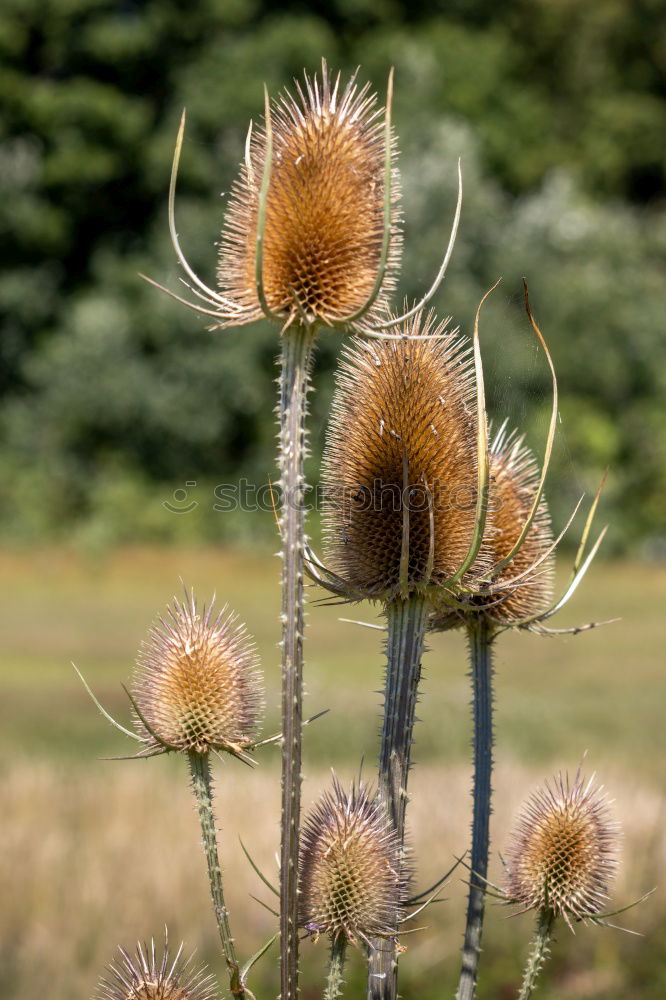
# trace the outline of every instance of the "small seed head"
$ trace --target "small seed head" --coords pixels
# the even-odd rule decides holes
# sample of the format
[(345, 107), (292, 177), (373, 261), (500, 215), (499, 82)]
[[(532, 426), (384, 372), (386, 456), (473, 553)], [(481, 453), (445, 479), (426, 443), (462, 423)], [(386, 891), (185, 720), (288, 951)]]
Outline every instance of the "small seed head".
[[(133, 691), (136, 702), (149, 727), (165, 743), (184, 751), (194, 750), (201, 753), (214, 749), (234, 749), (248, 746), (256, 737), (263, 704), (263, 697), (257, 656), (253, 642), (235, 615), (224, 608), (214, 616), (214, 601), (199, 613), (193, 593), (183, 603), (175, 602), (168, 608), (166, 618), (159, 618), (151, 628), (148, 641), (142, 644), (133, 683)], [(137, 718), (136, 729), (149, 745), (160, 746)]]
[[(338, 379), (322, 468), (326, 557), (331, 569), (349, 584), (350, 590), (363, 596), (392, 599), (400, 584), (405, 504), (409, 515), (408, 550), (408, 586), (411, 591), (446, 579), (458, 569), (470, 546), (476, 521), (477, 467), (476, 411), (471, 354), (464, 342), (437, 325), (432, 314), (418, 313), (398, 330), (405, 338), (393, 341), (360, 341), (347, 350)], [(413, 339), (428, 334), (432, 339)]]
[(567, 776), (559, 776), (532, 795), (525, 805), (513, 832), (506, 855), (507, 872), (505, 889), (508, 897), (524, 907), (550, 911), (556, 915), (562, 915), (570, 926), (572, 920), (584, 919), (600, 912), (607, 897), (608, 885), (617, 870), (618, 827), (610, 817), (608, 800), (600, 787), (595, 787), (592, 779), (586, 782), (579, 772), (572, 784)]
[(215, 1000), (219, 995), (214, 977), (204, 968), (193, 967), (193, 954), (187, 961), (182, 958), (182, 943), (173, 961), (169, 956), (168, 941), (165, 936), (165, 944), (161, 959), (157, 955), (154, 939), (149, 946), (137, 943), (135, 954), (131, 956), (124, 948), (119, 947), (120, 958), (107, 968), (110, 978), (101, 980), (98, 987), (97, 1000)]
[(312, 935), (327, 934), (334, 940), (341, 935), (357, 946), (371, 937), (395, 934), (397, 923), (406, 900), (407, 881), (398, 838), (382, 804), (372, 796), (365, 785), (355, 786), (347, 794), (334, 777), (332, 791), (325, 793), (307, 817), (303, 830), (299, 870), (300, 922)]
[[(321, 79), (305, 77), (304, 88), (296, 82), (297, 98), (286, 91), (272, 105), (273, 147), (263, 242), (263, 283), (268, 308), (288, 320), (303, 314), (309, 322), (332, 326), (362, 308), (372, 293), (379, 270), (384, 224), (385, 137), (381, 113), (369, 84), (358, 90), (354, 77), (340, 94), (339, 78), (333, 82), (324, 63)], [(245, 321), (262, 317), (254, 275), (260, 192), (267, 147), (266, 125), (253, 130), (246, 159), (234, 184), (220, 244), (218, 279), (222, 294), (247, 312)], [(367, 322), (385, 306), (387, 294), (393, 290), (401, 249), (399, 222), (399, 178), (393, 166), (391, 189), (393, 203), (390, 247), (382, 290), (366, 317)]]

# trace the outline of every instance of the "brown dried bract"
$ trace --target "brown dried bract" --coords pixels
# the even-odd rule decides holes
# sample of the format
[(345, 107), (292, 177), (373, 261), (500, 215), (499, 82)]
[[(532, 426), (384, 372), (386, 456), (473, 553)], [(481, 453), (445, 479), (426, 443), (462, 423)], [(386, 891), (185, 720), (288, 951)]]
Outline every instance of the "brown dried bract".
[[(227, 614), (226, 607), (213, 617), (213, 603), (199, 613), (192, 593), (185, 603), (173, 602), (166, 619), (160, 618), (151, 629), (148, 643), (143, 644), (138, 658), (133, 687), (136, 703), (153, 733), (170, 748), (205, 752), (209, 749), (238, 749), (251, 743), (256, 736), (263, 703), (258, 661), (253, 642), (234, 614)], [(137, 729), (146, 742), (159, 749), (160, 745), (137, 718)]]
[(394, 934), (406, 897), (407, 880), (402, 862), (398, 838), (382, 804), (362, 785), (345, 792), (334, 776), (332, 791), (325, 793), (309, 814), (303, 827), (299, 872), (300, 923), (313, 936), (324, 933), (335, 939), (341, 935), (354, 944), (367, 943), (370, 937)]
[[(334, 84), (324, 63), (321, 79), (305, 77), (304, 89), (297, 83), (297, 99), (286, 91), (272, 106), (273, 147), (270, 184), (267, 197), (263, 257), (263, 284), (268, 308), (288, 322), (301, 315), (310, 323), (337, 324), (364, 307), (373, 290), (379, 269), (384, 225), (384, 185), (385, 153), (384, 127), (376, 96), (367, 84), (359, 90), (353, 77), (341, 95), (338, 76)], [(244, 322), (263, 316), (257, 293), (255, 271), (259, 196), (266, 154), (266, 126), (253, 131), (246, 159), (234, 184), (220, 244), (218, 279), (221, 293), (245, 311)], [(357, 325), (367, 323), (385, 307), (387, 294), (393, 290), (402, 245), (398, 222), (399, 180), (395, 166), (392, 171), (392, 217), (390, 245), (385, 280), (374, 306)]]
[(570, 926), (572, 920), (584, 919), (600, 912), (607, 897), (608, 885), (616, 871), (618, 830), (609, 813), (608, 801), (601, 789), (593, 785), (593, 778), (586, 782), (578, 772), (573, 784), (560, 774), (557, 779), (532, 795), (524, 807), (512, 836), (506, 856), (507, 874), (505, 888), (508, 898), (526, 908), (545, 909), (562, 916)]
[[(357, 595), (390, 599), (399, 589), (406, 505), (408, 514), (408, 589), (413, 590), (447, 579), (457, 571), (468, 551), (475, 528), (477, 487), (477, 423), (471, 351), (463, 341), (436, 324), (433, 316), (419, 313), (401, 328), (404, 340), (357, 343), (347, 351), (338, 381), (322, 469), (325, 499), (325, 533), (328, 565)], [(427, 340), (413, 338), (432, 334)]]

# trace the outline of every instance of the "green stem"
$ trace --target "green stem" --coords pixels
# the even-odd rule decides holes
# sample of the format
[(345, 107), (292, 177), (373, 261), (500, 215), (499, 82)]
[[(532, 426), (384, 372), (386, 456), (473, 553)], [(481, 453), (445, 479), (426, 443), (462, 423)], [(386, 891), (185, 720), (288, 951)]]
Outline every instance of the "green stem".
[(343, 974), (345, 962), (347, 941), (344, 935), (340, 934), (332, 941), (328, 976), (325, 990), (323, 1000), (335, 1000), (342, 996), (344, 984)]
[(530, 949), (518, 1000), (529, 1000), (536, 986), (536, 982), (543, 966), (550, 953), (550, 948), (555, 920), (555, 914), (549, 909), (541, 909), (539, 913), (534, 937)]
[(491, 782), (493, 758), (492, 627), (482, 616), (468, 625), (468, 634), (471, 666), (470, 673), (473, 688), (474, 756), (472, 845), (470, 863), (471, 868), (465, 933), (462, 951), (462, 966), (456, 1000), (472, 1000), (475, 994), (483, 927), (489, 847), (489, 831), (491, 808)]
[(304, 461), (306, 453), (305, 421), (310, 368), (315, 335), (312, 327), (296, 324), (282, 333), (279, 402), (279, 460), (282, 494), (280, 524), (282, 547), (282, 641), (282, 797), (280, 882), (281, 1000), (298, 1000), (298, 862), (300, 814), (302, 703), (302, 647), (304, 627), (303, 569), (305, 537), (304, 480)]
[(193, 785), (202, 832), (204, 851), (206, 858), (213, 907), (230, 979), (230, 991), (237, 1000), (244, 1000), (245, 992), (240, 976), (240, 972), (230, 928), (228, 911), (224, 899), (222, 877), (218, 854), (215, 820), (212, 801), (212, 787), (208, 755), (189, 750), (188, 755)]
[[(410, 765), (410, 757), (426, 624), (429, 605), (423, 597), (415, 595), (409, 598), (392, 601), (387, 608), (388, 628), (386, 650), (387, 659), (384, 710), (379, 763), (379, 792), (395, 825), (402, 846), (404, 843), (407, 782)], [(397, 952), (395, 939), (379, 938), (372, 941), (369, 955), (368, 1000), (393, 1000), (397, 995)]]

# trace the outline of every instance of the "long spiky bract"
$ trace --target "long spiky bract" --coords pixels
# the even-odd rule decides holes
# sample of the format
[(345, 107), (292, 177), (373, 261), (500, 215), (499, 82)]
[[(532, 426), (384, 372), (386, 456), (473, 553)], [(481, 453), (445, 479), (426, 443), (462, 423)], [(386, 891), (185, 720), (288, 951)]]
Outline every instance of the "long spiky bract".
[(95, 1000), (217, 1000), (219, 993), (214, 977), (207, 969), (194, 964), (194, 954), (185, 960), (182, 943), (173, 959), (169, 953), (168, 936), (165, 931), (165, 940), (162, 955), (158, 956), (155, 941), (151, 939), (150, 944), (138, 942), (133, 955), (119, 946), (119, 958), (107, 967), (107, 977), (100, 980)]
[[(475, 542), (478, 524), (478, 418), (475, 405), (474, 358), (468, 346), (428, 314), (418, 313), (400, 327), (400, 339), (386, 342), (356, 341), (347, 351), (338, 379), (322, 470), (325, 497), (324, 526), (326, 562), (318, 572), (324, 585), (350, 600), (366, 598), (381, 601), (387, 619), (385, 698), (379, 757), (379, 793), (403, 843), (412, 738), (425, 632), (432, 599), (444, 582), (456, 580)], [(397, 953), (395, 934), (371, 939), (368, 989), (370, 998), (394, 998), (397, 990)]]
[(245, 629), (226, 608), (214, 614), (214, 600), (200, 611), (192, 591), (183, 602), (174, 601), (167, 614), (153, 625), (147, 642), (142, 645), (133, 682), (132, 702), (137, 717), (136, 726), (149, 754), (179, 750), (187, 755), (200, 823), (212, 902), (233, 995), (240, 1000), (246, 996), (226, 908), (218, 850), (209, 759), (210, 751), (224, 751), (247, 761), (246, 751), (255, 747), (263, 700), (255, 648)]

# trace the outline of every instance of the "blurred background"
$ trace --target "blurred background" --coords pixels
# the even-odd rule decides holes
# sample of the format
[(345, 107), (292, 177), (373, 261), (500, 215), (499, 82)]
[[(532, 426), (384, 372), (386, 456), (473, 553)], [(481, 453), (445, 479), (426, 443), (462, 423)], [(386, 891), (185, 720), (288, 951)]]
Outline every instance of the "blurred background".
[[(429, 284), (445, 246), (456, 198), (456, 162), (462, 158), (466, 194), (456, 251), (435, 305), (467, 333), (480, 297), (501, 276), (503, 281), (484, 310), (481, 331), (491, 414), (521, 425), (535, 449), (542, 448), (549, 415), (549, 375), (522, 310), (521, 275), (528, 277), (532, 306), (550, 346), (561, 383), (560, 425), (548, 495), (556, 526), (610, 466), (599, 521), (612, 524), (602, 554), (561, 625), (621, 616), (619, 624), (563, 641), (511, 635), (498, 644), (498, 749), (494, 878), (512, 814), (526, 793), (555, 769), (576, 767), (584, 751), (614, 797), (627, 836), (616, 902), (625, 904), (665, 877), (663, 605), (666, 598), (666, 341), (662, 330), (666, 249), (666, 21), (661, 0), (432, 0), (339, 0), (329, 3), (205, 0), (112, 3), (107, 0), (4, 0), (0, 14), (0, 626), (4, 648), (1, 695), (0, 960), (0, 998), (88, 998), (116, 945), (170, 928), (218, 966), (192, 807), (180, 762), (103, 764), (95, 758), (128, 750), (87, 702), (68, 664), (73, 658), (112, 708), (127, 718), (120, 690), (148, 624), (184, 578), (206, 600), (214, 589), (241, 612), (258, 641), (268, 679), (269, 731), (277, 725), (278, 566), (272, 510), (216, 510), (221, 485), (266, 483), (274, 468), (275, 330), (263, 324), (210, 334), (201, 319), (140, 281), (139, 270), (178, 291), (179, 275), (167, 233), (166, 198), (174, 140), (182, 107), (189, 112), (177, 201), (178, 228), (187, 257), (207, 283), (214, 283), (216, 241), (250, 119), (261, 116), (263, 82), (273, 94), (320, 66), (322, 56), (345, 76), (356, 68), (383, 95), (390, 66), (396, 70), (394, 114), (404, 192), (405, 252), (400, 294), (415, 297)], [(428, 654), (413, 784), (412, 833), (421, 886), (445, 869), (468, 842), (469, 724), (464, 644), (458, 636), (443, 636)], [(338, 623), (336, 609), (312, 607), (309, 652), (309, 705), (333, 710), (308, 733), (306, 796), (315, 796), (332, 765), (346, 778), (375, 757), (382, 665), (377, 633)], [(660, 1000), (666, 993), (665, 903), (659, 890), (648, 904), (620, 919), (644, 938), (594, 928), (560, 936), (541, 991), (544, 997)], [(278, 842), (277, 761), (270, 751), (254, 774), (227, 765), (219, 776), (219, 807), (241, 949), (247, 955), (272, 933), (272, 917), (247, 897), (262, 890), (237, 848), (239, 830), (268, 871)], [(403, 960), (405, 995), (429, 999), (453, 992), (462, 927), (462, 876), (455, 874), (447, 901), (431, 908)], [(531, 926), (491, 907), (480, 997), (514, 997)], [(316, 480), (340, 336), (322, 332), (312, 400), (310, 482)], [(306, 946), (307, 982), (316, 982), (326, 954)], [(262, 997), (275, 994), (274, 959), (257, 975)]]

